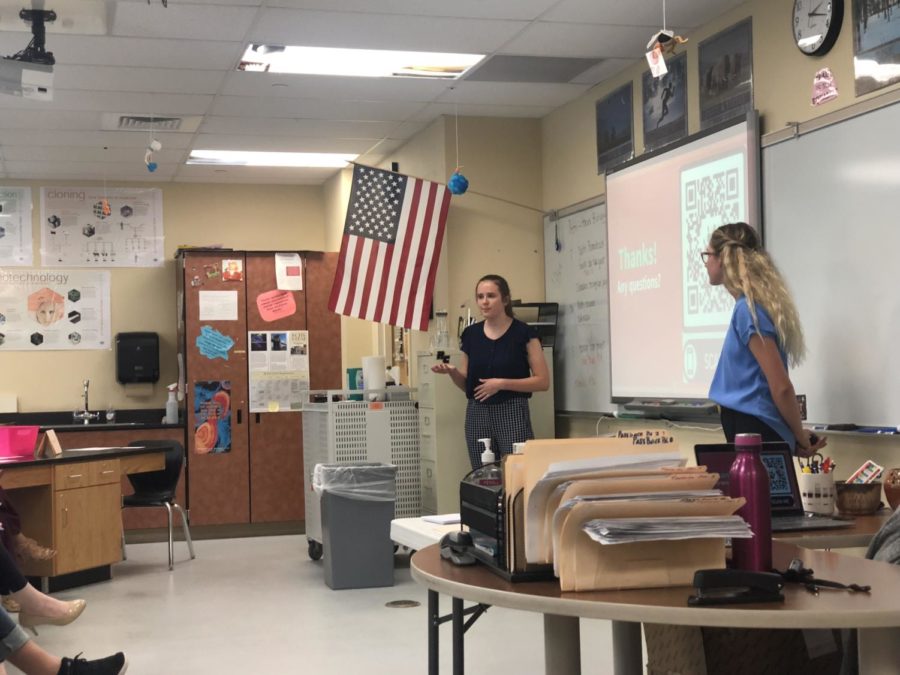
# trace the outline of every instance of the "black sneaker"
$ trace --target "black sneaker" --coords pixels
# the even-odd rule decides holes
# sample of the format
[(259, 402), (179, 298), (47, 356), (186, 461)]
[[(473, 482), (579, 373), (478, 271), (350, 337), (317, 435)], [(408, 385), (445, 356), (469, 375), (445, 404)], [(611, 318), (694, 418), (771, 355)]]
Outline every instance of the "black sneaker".
[(63, 658), (58, 675), (120, 675), (126, 672), (128, 664), (124, 653), (120, 652), (104, 658), (89, 661), (80, 657), (80, 653), (73, 659)]

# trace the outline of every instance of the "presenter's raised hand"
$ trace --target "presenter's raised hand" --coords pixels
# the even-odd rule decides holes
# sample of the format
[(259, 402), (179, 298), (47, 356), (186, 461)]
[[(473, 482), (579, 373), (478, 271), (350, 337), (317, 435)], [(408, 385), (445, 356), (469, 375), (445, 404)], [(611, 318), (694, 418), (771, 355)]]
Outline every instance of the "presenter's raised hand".
[(439, 362), (432, 366), (431, 370), (435, 373), (448, 374), (452, 372), (457, 370), (456, 366), (448, 363)]

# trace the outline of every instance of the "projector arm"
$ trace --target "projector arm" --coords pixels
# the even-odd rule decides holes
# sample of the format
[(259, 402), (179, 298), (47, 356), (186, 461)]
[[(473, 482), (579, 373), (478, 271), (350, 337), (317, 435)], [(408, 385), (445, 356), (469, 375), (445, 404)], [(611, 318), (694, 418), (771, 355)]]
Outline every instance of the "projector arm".
[(54, 22), (57, 17), (53, 10), (23, 9), (19, 13), (20, 19), (31, 23), (32, 39), (26, 48), (10, 57), (15, 60), (46, 65), (55, 65), (55, 59), (52, 53), (45, 50), (45, 38), (46, 34), (45, 21)]

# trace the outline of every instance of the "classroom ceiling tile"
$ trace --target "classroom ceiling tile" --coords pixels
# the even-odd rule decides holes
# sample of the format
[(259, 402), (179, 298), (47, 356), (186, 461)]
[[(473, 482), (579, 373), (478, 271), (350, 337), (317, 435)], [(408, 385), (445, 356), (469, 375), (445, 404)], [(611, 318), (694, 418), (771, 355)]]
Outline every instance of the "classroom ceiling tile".
[(115, 3), (111, 28), (111, 35), (130, 37), (164, 37), (170, 39), (205, 40), (242, 40), (258, 12), (254, 7), (219, 5), (207, 5), (172, 1), (167, 8), (160, 2), (120, 2)]
[(454, 81), (407, 78), (385, 78), (237, 72), (227, 74), (221, 94), (226, 95), (283, 98), (308, 98), (354, 100), (385, 100), (430, 101), (453, 85)]
[[(483, 19), (506, 19), (530, 21), (535, 19), (559, 2), (559, 0), (517, 0), (513, 2), (486, 2), (482, 0), (456, 0), (451, 3), (444, 0), (389, 0), (385, 2), (374, 3), (370, 0), (341, 0), (340, 4), (341, 12), (377, 12), (386, 14), (432, 16)], [(332, 10), (336, 7), (334, 0), (269, 0), (266, 6), (313, 10)]]
[[(55, 0), (56, 23), (47, 27), (45, 48), (55, 55), (51, 102), (0, 94), (0, 177), (7, 179), (101, 180), (104, 173), (119, 180), (322, 184), (334, 170), (188, 167), (183, 164), (190, 147), (227, 143), (249, 149), (288, 149), (362, 153), (369, 164), (385, 159), (442, 115), (539, 118), (642, 59), (645, 43), (662, 18), (660, 0), (460, 0), (246, 0), (151, 0)], [(236, 67), (249, 43), (480, 53), (486, 58), (466, 79), (450, 80), (344, 77), (238, 72)], [(686, 0), (668, 3), (667, 24), (678, 32), (701, 25), (738, 5), (738, 0)], [(150, 176), (143, 163), (142, 151), (152, 134), (146, 130), (119, 131), (117, 121), (121, 115), (149, 118), (171, 117), (183, 120), (179, 132), (152, 131), (163, 146), (159, 171)], [(30, 27), (18, 19), (18, 3), (0, 0), (0, 55), (15, 54), (28, 44)]]
[(460, 53), (488, 53), (498, 49), (529, 24), (522, 21), (483, 19), (478, 21), (449, 17), (320, 11), (265, 9), (249, 35), (250, 42), (268, 44), (377, 49), (437, 51)]

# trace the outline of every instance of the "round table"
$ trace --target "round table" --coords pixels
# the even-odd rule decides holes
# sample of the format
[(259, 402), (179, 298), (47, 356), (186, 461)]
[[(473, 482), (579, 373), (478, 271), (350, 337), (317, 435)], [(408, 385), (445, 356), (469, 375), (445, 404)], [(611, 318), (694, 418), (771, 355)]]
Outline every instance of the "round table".
[[(418, 551), (411, 559), (412, 578), (429, 589), (429, 605), (439, 592), (454, 597), (454, 674), (462, 673), (462, 600), (544, 614), (545, 671), (557, 675), (580, 674), (579, 617), (613, 620), (613, 644), (616, 675), (638, 675), (643, 672), (640, 623), (650, 623), (713, 627), (802, 629), (859, 628), (859, 656), (861, 674), (896, 673), (900, 662), (900, 566), (800, 547), (776, 540), (773, 544), (774, 567), (785, 570), (793, 558), (800, 558), (820, 579), (872, 585), (871, 594), (824, 590), (816, 596), (794, 583), (784, 588), (785, 602), (711, 607), (688, 607), (687, 600), (694, 590), (690, 587), (655, 588), (597, 592), (561, 592), (557, 581), (509, 583), (482, 565), (458, 567), (440, 558), (437, 544)], [(433, 613), (429, 611), (430, 639), (437, 640)], [(429, 672), (436, 673), (436, 644), (435, 657)]]

